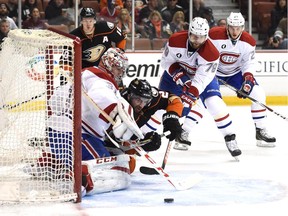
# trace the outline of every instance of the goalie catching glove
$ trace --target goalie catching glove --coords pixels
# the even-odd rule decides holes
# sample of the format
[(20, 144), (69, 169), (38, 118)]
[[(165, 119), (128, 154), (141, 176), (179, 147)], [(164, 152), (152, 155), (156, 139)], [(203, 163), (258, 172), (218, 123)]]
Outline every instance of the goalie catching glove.
[(166, 137), (171, 141), (180, 136), (181, 136), (182, 129), (180, 124), (179, 121), (179, 117), (177, 113), (173, 111), (172, 111), (165, 113), (162, 118), (163, 120), (163, 128), (164, 134), (166, 131), (170, 131), (170, 134)]
[(244, 81), (243, 81), (242, 85), (237, 94), (237, 97), (242, 98), (244, 98), (245, 100), (246, 97), (240, 93), (243, 93), (247, 95), (249, 95), (251, 92), (255, 84), (255, 80), (252, 74), (248, 72), (246, 72), (243, 76)]

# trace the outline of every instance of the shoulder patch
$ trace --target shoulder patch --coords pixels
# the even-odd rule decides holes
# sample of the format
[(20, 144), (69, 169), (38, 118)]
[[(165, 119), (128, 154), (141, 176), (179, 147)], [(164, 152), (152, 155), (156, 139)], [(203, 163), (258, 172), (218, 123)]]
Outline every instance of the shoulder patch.
[(111, 29), (115, 28), (114, 27), (114, 24), (111, 22), (107, 22), (107, 26)]

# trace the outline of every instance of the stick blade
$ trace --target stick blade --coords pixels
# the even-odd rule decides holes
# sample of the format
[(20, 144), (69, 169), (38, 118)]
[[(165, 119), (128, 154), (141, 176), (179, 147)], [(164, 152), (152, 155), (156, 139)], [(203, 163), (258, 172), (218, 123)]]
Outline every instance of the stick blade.
[(139, 170), (142, 174), (149, 175), (159, 175), (159, 174), (154, 168), (142, 166), (139, 168)]
[(192, 175), (187, 178), (184, 181), (178, 182), (178, 184), (174, 187), (178, 190), (187, 190), (193, 187), (203, 180), (203, 176), (198, 173), (196, 173)]

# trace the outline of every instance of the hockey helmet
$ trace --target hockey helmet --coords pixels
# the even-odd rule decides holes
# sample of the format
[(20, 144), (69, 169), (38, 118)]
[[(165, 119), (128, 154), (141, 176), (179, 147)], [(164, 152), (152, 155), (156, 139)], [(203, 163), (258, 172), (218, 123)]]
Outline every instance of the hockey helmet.
[(207, 20), (203, 18), (200, 17), (196, 17), (190, 22), (189, 27), (188, 35), (193, 34), (199, 36), (206, 36), (206, 38), (207, 38), (209, 30), (209, 25)]
[(228, 18), (227, 19), (227, 25), (232, 26), (243, 26), (244, 28), (245, 20), (241, 13), (239, 12), (231, 12)]
[[(111, 47), (102, 55), (101, 60), (106, 69), (112, 74), (117, 82), (121, 82), (122, 78), (125, 76), (127, 68), (128, 68), (128, 59), (124, 52), (119, 48), (117, 48)], [(119, 77), (115, 77), (115, 74), (113, 74), (113, 70), (112, 70), (114, 66), (122, 71), (122, 75)]]
[(135, 79), (131, 81), (128, 87), (128, 92), (129, 94), (133, 94), (143, 98), (150, 99), (148, 100), (152, 99), (152, 89), (150, 84), (145, 80), (135, 78)]
[(96, 16), (95, 12), (93, 8), (85, 7), (81, 9), (80, 15), (81, 19), (86, 18), (96, 18)]

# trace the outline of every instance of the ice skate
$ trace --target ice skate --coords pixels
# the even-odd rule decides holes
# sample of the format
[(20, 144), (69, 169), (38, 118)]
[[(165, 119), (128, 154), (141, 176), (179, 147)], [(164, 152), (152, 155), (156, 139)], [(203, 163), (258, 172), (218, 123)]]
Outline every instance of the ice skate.
[(275, 147), (276, 138), (269, 135), (268, 134), (267, 130), (265, 128), (261, 129), (260, 128), (256, 128), (256, 141), (257, 139), (256, 145), (259, 147)]
[(192, 143), (188, 140), (189, 134), (187, 131), (183, 130), (182, 131), (181, 136), (175, 139), (175, 143), (173, 148), (177, 150), (187, 151), (188, 150), (188, 146), (192, 145), (190, 144)]
[(237, 156), (241, 155), (242, 151), (238, 148), (237, 143), (235, 137), (236, 139), (236, 135), (234, 134), (231, 135), (226, 135), (224, 139), (225, 139), (226, 145), (231, 155), (238, 161), (239, 161)]

